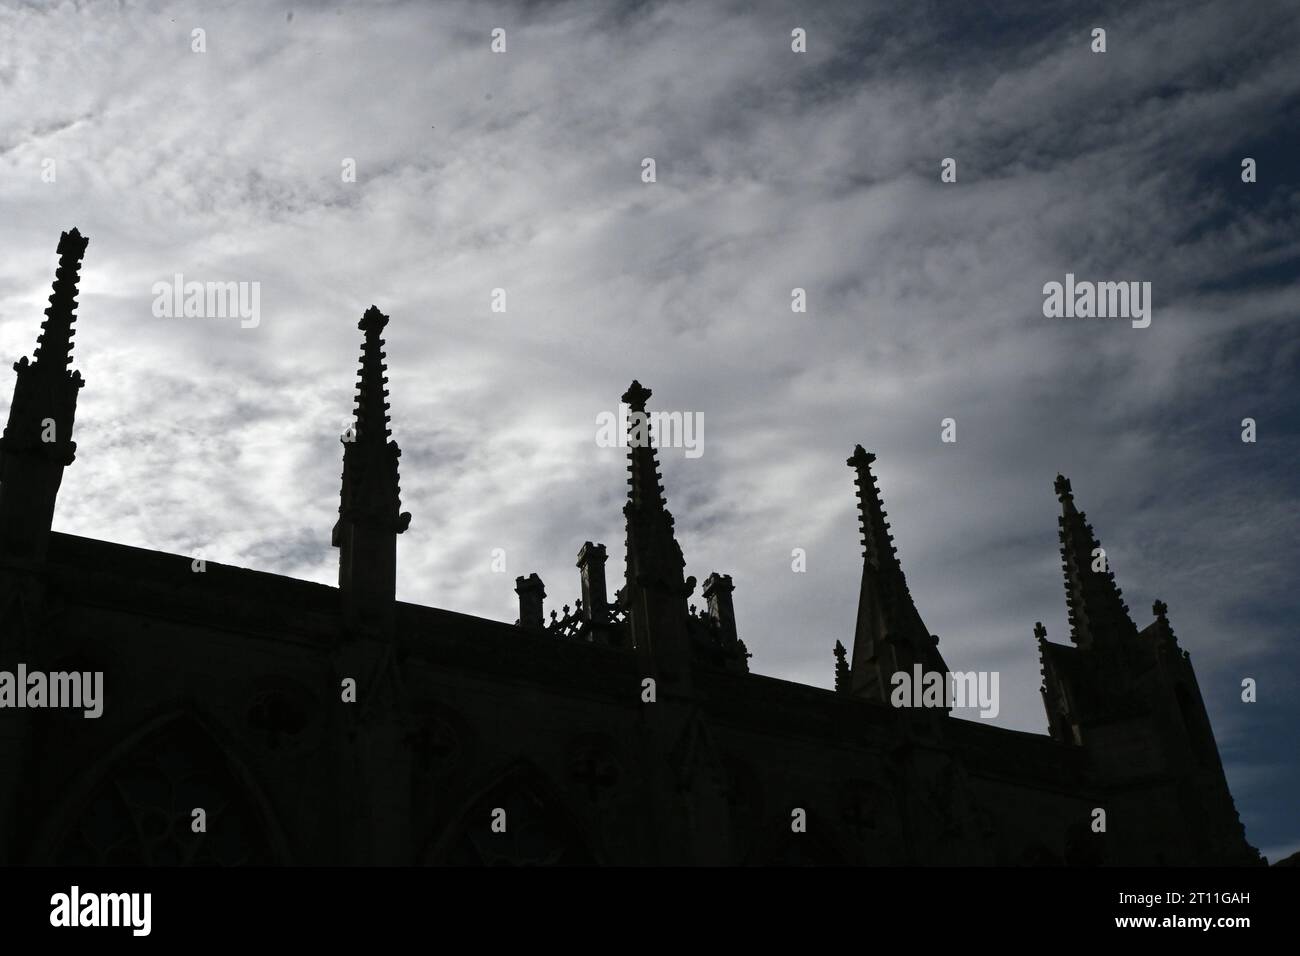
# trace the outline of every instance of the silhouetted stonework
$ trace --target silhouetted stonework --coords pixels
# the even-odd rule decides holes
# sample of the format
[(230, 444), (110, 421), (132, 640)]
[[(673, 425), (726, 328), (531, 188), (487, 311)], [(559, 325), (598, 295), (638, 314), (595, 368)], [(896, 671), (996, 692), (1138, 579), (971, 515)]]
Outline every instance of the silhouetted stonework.
[[(0, 860), (9, 863), (429, 863), (1196, 864), (1261, 862), (1238, 821), (1192, 667), (1158, 602), (1153, 623), (1138, 631), (1109, 572), (1091, 571), (1096, 538), (1060, 477), (1062, 555), (1073, 644), (1053, 645), (1037, 627), (1050, 737), (954, 719), (945, 709), (897, 709), (887, 700), (894, 671), (947, 669), (908, 592), (865, 450), (850, 457), (858, 488), (865, 561), (852, 651), (835, 642), (835, 692), (752, 674), (735, 625), (730, 576), (714, 573), (702, 585), (708, 612), (696, 613), (651, 444), (630, 446), (625, 582), (611, 597), (605, 586), (606, 547), (586, 541), (577, 557), (582, 599), (547, 621), (538, 576), (519, 577), (520, 619), (515, 625), (394, 601), (396, 540), (411, 518), (399, 508), (398, 447), (390, 439), (381, 334), (388, 318), (373, 307), (366, 312), (355, 427), (345, 439), (342, 495), (332, 543), (341, 550), (339, 588), (212, 564), (196, 574), (189, 558), (50, 532), (58, 486), (75, 448), (71, 438), (79, 376), (69, 371), (77, 276), (86, 241), (74, 229), (59, 242), (60, 265), (35, 362), (23, 360), (0, 451), (0, 668), (104, 671), (106, 705), (99, 720), (60, 710), (0, 709)], [(633, 413), (644, 410), (651, 392), (635, 382), (624, 396)], [(357, 703), (341, 701), (343, 679), (357, 681)], [(193, 808), (207, 812), (206, 833), (191, 830)], [(1106, 810), (1106, 833), (1092, 832), (1094, 808)], [(791, 828), (796, 809), (806, 816), (806, 833)], [(41, 440), (51, 418), (58, 434)]]

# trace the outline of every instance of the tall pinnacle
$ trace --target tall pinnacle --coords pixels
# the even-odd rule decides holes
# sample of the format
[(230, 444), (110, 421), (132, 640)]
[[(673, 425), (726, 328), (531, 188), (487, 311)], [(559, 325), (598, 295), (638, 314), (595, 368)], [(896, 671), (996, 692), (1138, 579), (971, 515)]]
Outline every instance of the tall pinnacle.
[[(66, 374), (71, 361), (80, 266), (88, 241), (75, 227), (70, 231), (62, 233), (57, 249), (60, 258), (56, 275), (34, 357), (34, 365), (48, 382), (56, 381)], [(73, 372), (71, 378), (79, 382), (81, 377)]]
[(1136, 637), (1137, 632), (1108, 562), (1084, 513), (1075, 507), (1070, 480), (1058, 474), (1053, 486), (1063, 509), (1059, 521), (1062, 563), (1072, 640), (1075, 644), (1085, 648), (1100, 644), (1110, 644), (1118, 639)]
[(665, 512), (666, 503), (658, 467), (657, 456), (646, 411), (646, 404), (653, 392), (634, 380), (622, 397), (622, 401), (629, 406), (629, 420), (628, 425), (630, 506), (642, 511), (655, 512)]
[(684, 603), (687, 592), (683, 577), (684, 559), (674, 534), (674, 519), (667, 509), (654, 442), (646, 407), (651, 391), (635, 380), (621, 398), (629, 407), (628, 433), (629, 459), (629, 497), (624, 509), (627, 520), (627, 576), (630, 585), (652, 583), (680, 593)]
[(690, 641), (687, 631), (688, 599), (696, 581), (684, 578), (684, 559), (674, 534), (674, 519), (666, 507), (650, 423), (644, 407), (652, 392), (635, 380), (621, 398), (629, 407), (628, 435), (629, 455), (629, 496), (624, 508), (626, 523), (626, 582), (623, 594), (630, 612), (633, 645), (654, 659), (660, 679), (682, 689), (689, 683)]
[(72, 439), (79, 390), (84, 384), (79, 373), (70, 371), (80, 265), (88, 242), (75, 228), (62, 234), (58, 246), (59, 264), (32, 362), (25, 356), (14, 365), (16, 380), (7, 422), (0, 438), (0, 557), (40, 561), (46, 554), (58, 492), (65, 468), (75, 460), (76, 444)]
[(947, 671), (946, 666), (912, 599), (894, 546), (882, 500), (871, 467), (876, 457), (858, 445), (846, 462), (855, 472), (859, 509), (859, 524), (863, 540), (864, 560), (848, 687), (851, 694), (883, 701), (889, 700), (892, 674), (909, 671), (918, 662), (927, 671)]
[(365, 333), (361, 354), (354, 425), (343, 438), (344, 456), (339, 517), (333, 529), (332, 544), (340, 549), (339, 584), (345, 617), (351, 627), (364, 631), (390, 632), (393, 624), (396, 581), (396, 537), (408, 528), (411, 514), (401, 512), (398, 463), (401, 453), (397, 443), (389, 438), (388, 398), (382, 334), (389, 318), (372, 305), (364, 314), (357, 327)]
[(366, 310), (357, 327), (365, 333), (361, 353), (357, 392), (355, 400), (357, 426), (355, 436), (360, 444), (367, 447), (384, 447), (389, 441), (389, 411), (384, 343), (381, 335), (390, 318), (372, 305)]
[(859, 502), (859, 520), (863, 541), (865, 562), (873, 569), (899, 569), (898, 560), (880, 494), (870, 467), (876, 459), (876, 455), (866, 452), (859, 443), (846, 463), (855, 469), (856, 475), (855, 481)]
[(75, 457), (76, 445), (72, 438), (78, 391), (85, 384), (78, 372), (70, 371), (80, 266), (88, 241), (75, 229), (62, 233), (57, 249), (60, 259), (33, 360), (23, 357), (13, 366), (18, 375), (7, 425), (0, 441), (0, 455), (32, 451), (64, 466), (71, 464)]
[(372, 305), (363, 315), (357, 327), (365, 333), (361, 352), (355, 406), (355, 424), (350, 435), (343, 438), (345, 449), (340, 515), (370, 522), (399, 534), (406, 531), (411, 515), (400, 512), (400, 491), (398, 461), (402, 452), (396, 442), (390, 440), (389, 411), (384, 345), (381, 335), (390, 318)]

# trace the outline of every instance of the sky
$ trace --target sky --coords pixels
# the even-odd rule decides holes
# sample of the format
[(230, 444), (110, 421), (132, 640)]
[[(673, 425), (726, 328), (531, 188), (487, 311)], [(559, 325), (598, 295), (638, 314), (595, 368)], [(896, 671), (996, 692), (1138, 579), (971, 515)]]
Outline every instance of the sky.
[[(650, 408), (702, 416), (701, 450), (661, 449), (666, 492), (690, 575), (732, 574), (739, 630), (755, 672), (829, 688), (835, 640), (851, 644), (862, 559), (849, 454), (858, 442), (869, 450), (913, 597), (951, 668), (1000, 672), (1000, 726), (1045, 733), (1033, 623), (1068, 642), (1053, 477), (1069, 475), (1140, 628), (1159, 597), (1194, 664), (1247, 838), (1273, 860), (1300, 849), (1298, 437), (1300, 270), (1300, 12), (1290, 3), (1121, 2), (565, 3), (0, 3), (0, 355), (6, 364), (33, 351), (63, 229), (87, 234), (75, 364), (85, 377), (76, 426), (78, 457), (61, 490), (55, 530), (334, 584), (341, 434), (351, 413), (363, 310), (373, 303), (386, 313), (392, 420), (410, 529), (399, 541), (398, 598), (513, 622), (515, 576), (539, 572), (555, 609), (580, 595), (575, 556), (585, 539), (609, 546), (611, 591), (622, 574), (625, 451), (597, 443), (597, 425), (634, 378), (653, 390)], [(1045, 317), (1043, 285), (1078, 280), (1151, 282), (1152, 322)], [(154, 284), (186, 280), (258, 283), (258, 319), (156, 317)], [(1246, 677), (1258, 682), (1258, 700), (1240, 700)], [(806, 31), (806, 53), (792, 51), (792, 30)]]

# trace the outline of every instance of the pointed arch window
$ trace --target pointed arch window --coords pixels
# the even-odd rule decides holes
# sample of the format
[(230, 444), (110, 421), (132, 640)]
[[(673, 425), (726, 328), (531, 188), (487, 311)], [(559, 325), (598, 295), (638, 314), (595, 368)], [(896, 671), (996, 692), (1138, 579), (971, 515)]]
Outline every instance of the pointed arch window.
[[(254, 800), (216, 744), (198, 724), (187, 718), (175, 718), (147, 734), (107, 771), (60, 839), (51, 862), (58, 865), (254, 865), (277, 862)], [(206, 832), (193, 832), (194, 808), (204, 809)]]

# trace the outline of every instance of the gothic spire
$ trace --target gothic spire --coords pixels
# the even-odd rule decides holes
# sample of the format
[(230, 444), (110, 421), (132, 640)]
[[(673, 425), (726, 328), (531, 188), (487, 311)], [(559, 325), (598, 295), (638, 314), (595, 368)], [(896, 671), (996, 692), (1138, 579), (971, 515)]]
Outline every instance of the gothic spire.
[(629, 407), (628, 431), (629, 459), (629, 496), (624, 508), (626, 523), (626, 583), (622, 594), (629, 610), (634, 647), (651, 658), (661, 680), (684, 692), (690, 682), (690, 639), (687, 632), (688, 600), (696, 580), (684, 577), (684, 559), (674, 534), (674, 519), (666, 507), (652, 431), (645, 406), (652, 392), (635, 380), (621, 398)]
[(1137, 632), (1105, 555), (1084, 513), (1075, 507), (1070, 480), (1058, 474), (1054, 487), (1063, 510), (1059, 522), (1062, 562), (1072, 642), (1084, 648), (1110, 644), (1123, 638), (1135, 637)]
[(876, 458), (874, 454), (866, 452), (859, 443), (846, 463), (855, 469), (856, 475), (855, 479), (859, 503), (859, 520), (863, 543), (865, 562), (873, 569), (899, 569), (897, 555), (876, 481), (870, 469)]
[(75, 227), (70, 231), (62, 233), (57, 249), (60, 259), (37, 345), (33, 364), (49, 382), (56, 382), (66, 375), (76, 381), (81, 381), (78, 373), (67, 373), (71, 363), (80, 266), (88, 241)]
[(68, 369), (72, 360), (80, 266), (89, 240), (75, 228), (62, 234), (57, 248), (59, 262), (32, 362), (23, 357), (14, 367), (20, 375), (6, 435), (10, 444), (30, 446), (52, 420), (55, 432), (53, 442), (48, 435), (40, 438), (43, 453), (57, 457), (65, 466), (73, 461), (75, 446), (70, 440), (77, 392), (84, 384), (79, 373)]
[(653, 393), (635, 380), (621, 398), (629, 407), (628, 429), (629, 463), (629, 495), (625, 510), (628, 533), (628, 550), (627, 571), (629, 583), (636, 584), (635, 577), (654, 581), (674, 591), (681, 591), (684, 610), (687, 591), (683, 577), (684, 559), (675, 538), (673, 517), (667, 509), (649, 417), (646, 411), (646, 403)]
[(646, 410), (646, 404), (653, 392), (634, 380), (622, 397), (622, 401), (630, 407), (628, 425), (630, 506), (644, 513), (666, 513), (666, 504), (654, 445)]
[(340, 549), (339, 583), (347, 619), (351, 625), (383, 630), (391, 624), (395, 594), (396, 536), (406, 530), (412, 516), (400, 510), (399, 460), (401, 448), (390, 439), (384, 341), (380, 336), (389, 319), (372, 304), (357, 325), (365, 334), (361, 352), (353, 425), (343, 437), (344, 456), (339, 515), (332, 534), (332, 544)]
[(864, 561), (850, 671), (850, 693), (886, 702), (889, 697), (891, 676), (898, 671), (909, 671), (914, 663), (921, 663), (926, 671), (946, 671), (946, 665), (912, 600), (893, 542), (882, 500), (870, 467), (876, 458), (858, 445), (846, 463), (855, 470), (859, 509), (859, 523), (864, 547)]
[(84, 383), (78, 372), (70, 371), (80, 266), (88, 241), (76, 228), (62, 234), (57, 248), (59, 262), (33, 361), (24, 357), (13, 366), (17, 376), (6, 427), (0, 439), (0, 555), (40, 560), (45, 553), (63, 469), (75, 459), (76, 444), (72, 439), (78, 393)]
[(345, 449), (340, 515), (353, 515), (399, 534), (405, 532), (411, 516), (400, 511), (400, 487), (398, 461), (402, 452), (396, 442), (391, 440), (384, 340), (380, 337), (390, 318), (372, 305), (363, 315), (357, 327), (365, 333), (360, 357), (353, 427), (342, 439)]

